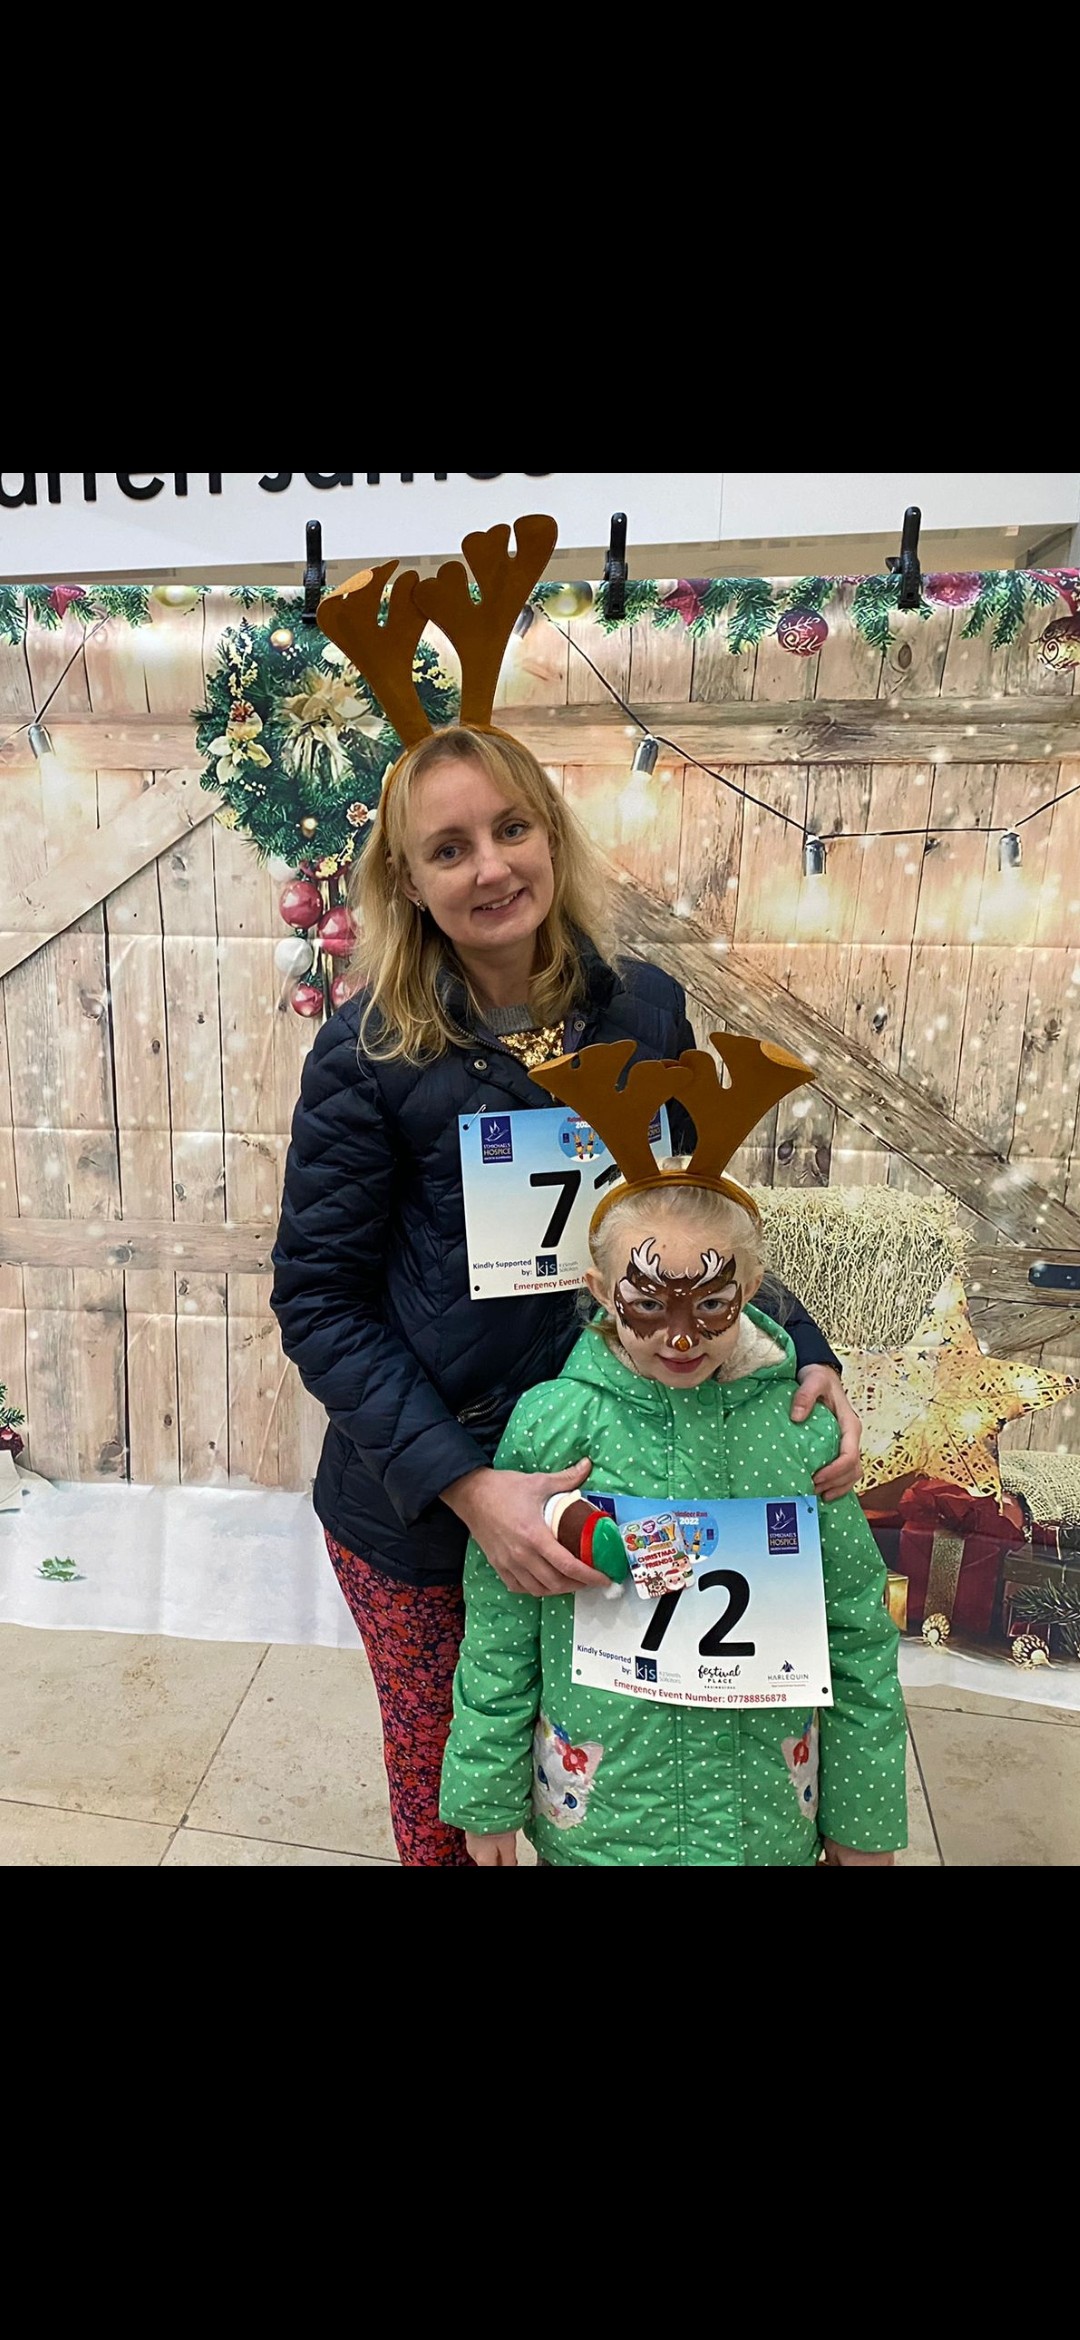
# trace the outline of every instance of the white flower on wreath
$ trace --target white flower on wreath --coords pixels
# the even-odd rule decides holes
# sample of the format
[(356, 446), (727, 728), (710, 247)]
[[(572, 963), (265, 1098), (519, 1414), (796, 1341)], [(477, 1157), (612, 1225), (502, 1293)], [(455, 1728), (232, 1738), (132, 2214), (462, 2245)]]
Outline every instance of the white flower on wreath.
[(245, 767), (251, 765), (259, 769), (269, 768), (272, 758), (257, 742), (264, 727), (263, 722), (249, 701), (238, 698), (233, 704), (224, 735), (212, 742), (209, 752), (217, 758), (217, 776), (223, 786), (245, 777)]

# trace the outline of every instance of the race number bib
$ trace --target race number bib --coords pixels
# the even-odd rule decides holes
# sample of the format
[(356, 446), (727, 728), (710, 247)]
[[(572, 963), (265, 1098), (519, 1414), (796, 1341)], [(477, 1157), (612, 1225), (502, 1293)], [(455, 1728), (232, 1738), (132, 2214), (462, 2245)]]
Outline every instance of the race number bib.
[[(731, 1708), (828, 1706), (833, 1703), (817, 1502), (803, 1496), (782, 1501), (746, 1500), (664, 1504), (678, 1518), (693, 1567), (692, 1585), (644, 1603), (628, 1579), (617, 1601), (601, 1589), (579, 1589), (574, 1602), (573, 1681), (578, 1684), (683, 1707)], [(595, 1494), (590, 1486), (589, 1500), (609, 1512), (623, 1529), (657, 1510), (657, 1503)]]
[[(459, 1117), (461, 1158), (472, 1297), (477, 1300), (580, 1288), (589, 1267), (588, 1228), (602, 1194), (621, 1175), (600, 1138), (587, 1122), (562, 1109), (482, 1113)], [(671, 1144), (666, 1108), (657, 1117), (648, 1135), (658, 1161), (670, 1156)]]

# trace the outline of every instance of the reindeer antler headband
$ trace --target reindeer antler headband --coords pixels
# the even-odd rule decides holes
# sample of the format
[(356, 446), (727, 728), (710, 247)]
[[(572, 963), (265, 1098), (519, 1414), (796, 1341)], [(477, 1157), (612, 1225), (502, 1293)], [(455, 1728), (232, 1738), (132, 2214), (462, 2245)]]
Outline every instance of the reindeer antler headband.
[(484, 731), (494, 729), (491, 719), (504, 655), (516, 624), (547, 567), (558, 540), (557, 522), (546, 516), (528, 516), (515, 522), (516, 554), (509, 553), (511, 529), (504, 524), (466, 537), (462, 548), (481, 592), (479, 603), (473, 599), (467, 570), (459, 560), (443, 564), (435, 578), (421, 583), (416, 571), (406, 571), (393, 586), (384, 623), (379, 621), (385, 589), (398, 566), (396, 561), (357, 574), (319, 604), (318, 624), (363, 676), (408, 750), (434, 734), (414, 685), (414, 658), (426, 623), (437, 624), (458, 652), (462, 667), (461, 726)]
[[(621, 1172), (622, 1183), (608, 1190), (592, 1218), (593, 1231), (613, 1204), (634, 1193), (658, 1190), (677, 1184), (710, 1188), (737, 1202), (760, 1224), (760, 1214), (751, 1194), (724, 1174), (731, 1159), (754, 1127), (781, 1098), (813, 1077), (810, 1067), (773, 1043), (713, 1032), (711, 1041), (731, 1074), (731, 1087), (722, 1088), (718, 1066), (705, 1051), (689, 1050), (675, 1061), (637, 1063), (620, 1088), (618, 1079), (635, 1051), (632, 1039), (594, 1046), (533, 1071), (532, 1080), (590, 1124), (604, 1142)], [(660, 1107), (672, 1097), (684, 1103), (696, 1127), (698, 1142), (685, 1170), (658, 1170), (647, 1133)]]

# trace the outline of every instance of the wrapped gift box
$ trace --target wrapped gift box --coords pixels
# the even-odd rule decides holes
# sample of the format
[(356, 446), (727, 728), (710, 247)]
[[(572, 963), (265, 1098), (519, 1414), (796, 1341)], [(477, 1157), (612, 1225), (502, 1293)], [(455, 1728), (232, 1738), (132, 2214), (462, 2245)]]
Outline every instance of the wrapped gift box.
[(1023, 1524), (1019, 1504), (1011, 1497), (1003, 1497), (1004, 1509), (991, 1497), (978, 1495), (948, 1482), (926, 1480), (907, 1489), (900, 1499), (899, 1574), (907, 1578), (907, 1632), (920, 1633), (925, 1619), (939, 1615), (947, 1621), (951, 1634), (985, 1643), (1003, 1637), (1001, 1589), (1005, 1563), (1031, 1557), (1021, 1543)]
[(909, 1585), (906, 1577), (894, 1572), (889, 1572), (886, 1579), (885, 1596), (885, 1607), (902, 1634), (908, 1630), (908, 1603)]
[(1005, 1564), (1002, 1594), (1002, 1621), (1006, 1639), (1011, 1642), (1030, 1634), (1046, 1644), (1052, 1659), (1080, 1659), (1080, 1550), (1071, 1558), (1052, 1558), (1049, 1551), (1033, 1545), (1029, 1551), (1010, 1553)]
[(872, 1494), (862, 1499), (862, 1506), (888, 1573), (900, 1573), (900, 1530), (901, 1524), (898, 1512), (895, 1508), (884, 1509), (875, 1504)]

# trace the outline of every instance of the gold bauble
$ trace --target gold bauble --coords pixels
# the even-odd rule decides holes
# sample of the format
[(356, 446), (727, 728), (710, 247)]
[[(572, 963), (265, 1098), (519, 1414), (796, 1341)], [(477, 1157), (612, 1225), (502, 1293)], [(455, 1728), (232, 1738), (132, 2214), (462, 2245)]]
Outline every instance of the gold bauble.
[(1011, 1655), (1014, 1663), (1026, 1671), (1036, 1667), (1050, 1664), (1050, 1655), (1048, 1646), (1037, 1634), (1029, 1633), (1013, 1639), (1011, 1646)]
[(585, 615), (593, 606), (593, 594), (590, 585), (582, 583), (565, 583), (546, 596), (544, 606), (551, 616), (561, 619), (574, 619)]
[(317, 834), (319, 826), (318, 819), (314, 816), (306, 816), (300, 823), (301, 834), (307, 839), (313, 839)]
[(194, 607), (200, 598), (198, 588), (177, 583), (157, 586), (152, 591), (152, 599), (162, 607), (175, 610), (188, 610)]
[(286, 650), (293, 646), (295, 637), (292, 631), (285, 627), (279, 627), (273, 631), (270, 637), (272, 646), (279, 650)]

